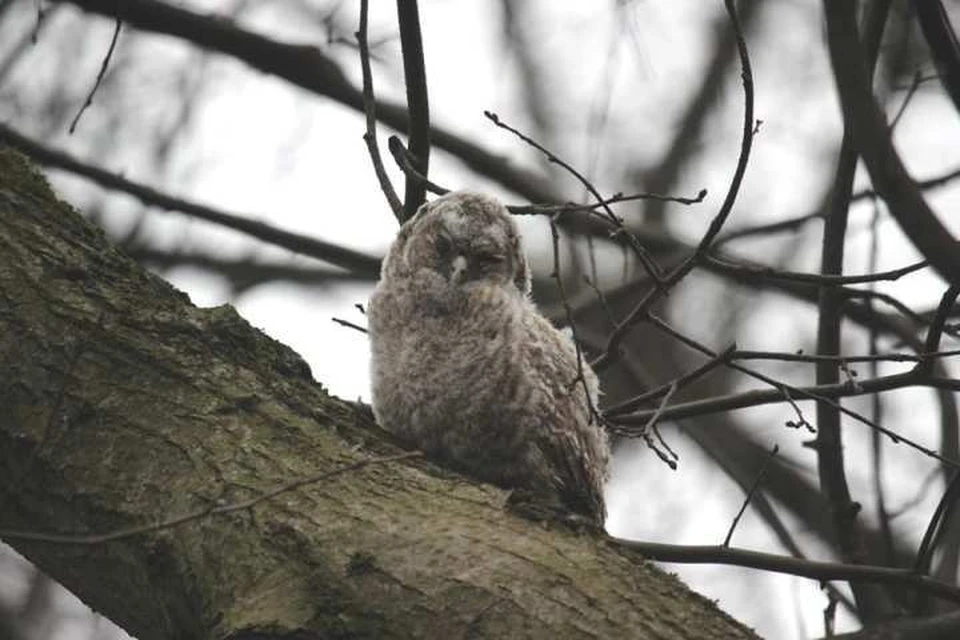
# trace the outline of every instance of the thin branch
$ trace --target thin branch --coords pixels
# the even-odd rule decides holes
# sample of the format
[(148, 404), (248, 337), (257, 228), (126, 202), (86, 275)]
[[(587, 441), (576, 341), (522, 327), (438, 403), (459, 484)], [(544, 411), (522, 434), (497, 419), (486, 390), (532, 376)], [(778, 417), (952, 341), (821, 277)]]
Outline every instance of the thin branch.
[(362, 72), (362, 89), (366, 128), (363, 138), (367, 147), (379, 185), (392, 211), (399, 222), (404, 222), (402, 205), (386, 172), (379, 149), (377, 138), (376, 111), (376, 106), (367, 36), (369, 0), (361, 0), (359, 23), (359, 28), (355, 35), (358, 43)]
[[(846, 382), (833, 384), (796, 387), (787, 387), (793, 392), (801, 396), (802, 400), (812, 400), (820, 398), (842, 398), (882, 392), (913, 386), (921, 386), (960, 391), (960, 380), (938, 377), (926, 378), (911, 371), (859, 381), (856, 386)], [(785, 401), (784, 394), (780, 388), (772, 389), (757, 389), (676, 404), (666, 409), (661, 419), (675, 420), (743, 408), (760, 406)], [(651, 414), (652, 410), (643, 410), (623, 416), (610, 417), (624, 424), (643, 424)], [(902, 439), (902, 436), (892, 435), (897, 439)], [(960, 462), (956, 462), (953, 466), (960, 466)], [(772, 380), (772, 384), (782, 384)]]
[(606, 200), (591, 182), (571, 165), (560, 158), (539, 143), (503, 121), (494, 113), (490, 111), (484, 111), (484, 116), (490, 120), (494, 125), (511, 133), (543, 154), (550, 163), (556, 164), (575, 177), (593, 197), (604, 212), (606, 218), (617, 230), (614, 235), (625, 238), (628, 244), (632, 248), (651, 279), (658, 284), (661, 282), (662, 270), (650, 254), (640, 243), (636, 236), (623, 226), (623, 220), (611, 210)]
[(660, 397), (674, 389), (682, 388), (699, 379), (727, 361), (736, 353), (736, 344), (731, 344), (722, 351), (695, 369), (667, 383), (611, 406), (605, 410), (605, 416), (610, 417), (624, 414), (634, 410), (649, 401)]
[(96, 77), (94, 84), (81, 107), (71, 123), (68, 131), (72, 135), (75, 131), (77, 125), (85, 110), (92, 105), (94, 96), (104, 77), (116, 46), (122, 25), (120, 18), (116, 18), (115, 27), (108, 50), (102, 62), (101, 67)]
[(548, 204), (514, 205), (507, 208), (515, 215), (539, 215), (556, 213), (561, 211), (566, 212), (592, 212), (597, 213), (597, 209), (613, 204), (642, 200), (653, 200), (665, 202), (671, 202), (686, 205), (691, 205), (703, 202), (708, 193), (707, 189), (701, 189), (696, 196), (691, 197), (683, 196), (671, 196), (645, 192), (629, 194), (618, 193), (608, 198), (602, 199), (594, 203), (582, 204), (571, 203), (561, 204)]
[[(924, 543), (929, 543), (930, 557), (924, 558), (925, 548), (923, 543), (917, 555), (917, 566), (929, 571), (933, 550), (939, 546), (941, 551), (936, 574), (957, 577), (957, 558), (960, 553), (960, 543), (957, 539), (958, 520), (957, 511), (960, 488), (957, 471), (944, 465), (942, 471), (948, 486), (927, 530), (936, 528), (933, 537), (924, 536)], [(960, 455), (956, 426), (958, 421), (955, 394), (941, 392), (937, 395), (940, 406), (941, 451), (945, 457)], [(924, 345), (925, 349), (939, 347), (947, 317), (960, 292), (960, 286), (951, 286), (944, 294), (937, 310), (931, 321)], [(936, 370), (943, 371), (943, 363), (931, 358), (918, 363), (915, 368), (919, 375), (933, 375)], [(920, 611), (926, 604), (919, 598), (915, 607)]]
[[(672, 469), (677, 469), (677, 456), (664, 441), (657, 428), (660, 418), (677, 389), (677, 383), (671, 383), (664, 394), (659, 405), (642, 427), (637, 431), (631, 430), (627, 431), (620, 429), (614, 424), (608, 424), (608, 429), (614, 434), (632, 438), (642, 438), (650, 449), (666, 464)], [(651, 432), (655, 433), (663, 449), (654, 442)]]
[(809, 283), (827, 286), (834, 286), (854, 284), (860, 284), (883, 281), (895, 281), (908, 274), (921, 270), (930, 264), (925, 260), (899, 268), (881, 272), (856, 275), (822, 274), (803, 273), (778, 270), (770, 266), (747, 265), (740, 265), (708, 255), (703, 258), (706, 263), (729, 272), (739, 271), (745, 275), (788, 281)]
[(885, 361), (894, 362), (918, 362), (956, 356), (960, 355), (960, 349), (933, 352), (914, 353), (882, 353), (859, 355), (833, 355), (811, 354), (768, 351), (734, 350), (729, 356), (729, 360), (772, 360), (776, 361), (814, 363), (824, 361), (840, 363), (881, 362)]
[(53, 150), (25, 137), (0, 123), (0, 140), (24, 152), (40, 164), (66, 170), (89, 179), (104, 188), (117, 190), (133, 196), (144, 204), (165, 210), (178, 212), (240, 232), (265, 242), (345, 268), (360, 274), (375, 277), (379, 274), (379, 260), (374, 257), (331, 243), (283, 230), (268, 224), (213, 208), (170, 196), (143, 184), (86, 164), (65, 153)]
[[(663, 410), (663, 419), (687, 417), (716, 411), (781, 401), (788, 401), (800, 417), (800, 423), (786, 423), (790, 426), (802, 426), (807, 424), (790, 394), (828, 404), (841, 412), (889, 437), (895, 443), (902, 443), (926, 455), (952, 467), (960, 468), (960, 462), (917, 443), (872, 421), (860, 414), (830, 399), (866, 393), (867, 384), (859, 382), (827, 385), (803, 388), (784, 383), (742, 365), (729, 362), (725, 365), (772, 386), (773, 390), (758, 390), (686, 403)], [(960, 389), (960, 380), (949, 378), (927, 377), (912, 371), (867, 381), (872, 391), (887, 390), (915, 384)], [(684, 335), (656, 316), (648, 313), (647, 317), (654, 326), (691, 348), (711, 357), (718, 355), (714, 351), (693, 339)], [(639, 411), (628, 415), (611, 418), (611, 422), (621, 425), (640, 425), (651, 415), (651, 411)], [(709, 406), (711, 410), (703, 411), (703, 406)], [(683, 411), (677, 409), (682, 406), (688, 409)], [(735, 406), (725, 406), (728, 402)], [(687, 412), (694, 407), (692, 414)]]
[[(926, 529), (917, 553), (913, 569), (917, 574), (929, 574), (934, 552), (946, 529), (946, 524), (960, 504), (960, 470), (955, 470), (947, 488), (937, 506)], [(919, 611), (922, 605), (922, 600), (918, 599), (914, 608), (915, 613)]]
[(406, 176), (408, 181), (413, 180), (417, 182), (424, 190), (441, 196), (451, 192), (450, 190), (435, 184), (428, 179), (416, 168), (411, 154), (404, 146), (399, 137), (395, 135), (391, 135), (388, 139), (388, 148), (396, 164)]
[(891, 120), (890, 125), (890, 131), (895, 130), (906, 110), (915, 96), (923, 78), (919, 68), (915, 73), (900, 106)]
[(610, 363), (617, 352), (619, 346), (634, 325), (642, 319), (653, 304), (673, 286), (688, 274), (708, 252), (713, 241), (719, 232), (733, 208), (749, 160), (754, 132), (754, 97), (753, 80), (749, 57), (734, 1), (724, 0), (724, 4), (729, 15), (736, 39), (742, 68), (742, 82), (744, 93), (744, 113), (742, 138), (739, 158), (724, 201), (692, 255), (684, 261), (642, 299), (610, 335), (604, 352), (592, 365), (597, 369)]
[[(66, 0), (83, 10), (123, 20), (128, 27), (169, 35), (191, 43), (201, 48), (229, 55), (257, 70), (283, 79), (312, 93), (326, 97), (359, 112), (364, 111), (362, 90), (352, 84), (338, 65), (315, 46), (283, 43), (269, 38), (214, 15), (203, 15), (173, 4), (156, 0)], [(461, 160), (470, 168), (534, 202), (548, 202), (561, 200), (550, 184), (541, 177), (504, 162), (503, 157), (445, 129), (434, 126), (431, 130), (431, 144), (448, 152)], [(399, 131), (407, 130), (410, 120), (406, 106), (392, 102), (378, 101), (376, 105), (379, 121)]]
[[(819, 483), (828, 503), (838, 552), (843, 561), (866, 565), (870, 561), (857, 524), (859, 505), (853, 501), (847, 481), (841, 427), (841, 404), (819, 399), (816, 404), (817, 431), (814, 443)], [(853, 184), (858, 155), (850, 123), (845, 118), (843, 135), (823, 230), (821, 246), (821, 274), (837, 278), (842, 274), (846, 237)], [(839, 355), (841, 342), (842, 294), (837, 288), (824, 287), (819, 290), (817, 334), (817, 352), (826, 355)], [(851, 586), (861, 617), (869, 623), (886, 616), (891, 606), (887, 594), (863, 583), (853, 582)], [(867, 26), (867, 74), (872, 79), (879, 49), (879, 43), (889, 11), (889, 0), (872, 4), (864, 19)], [(817, 361), (815, 369), (817, 385), (838, 384), (840, 373), (836, 362)]]
[[(559, 204), (506, 205), (512, 215), (551, 215), (559, 213), (587, 212), (599, 216), (597, 210), (608, 205), (641, 200), (655, 200), (690, 205), (701, 203), (708, 193), (706, 189), (701, 189), (695, 197), (673, 196), (651, 193), (616, 194), (593, 203), (579, 204), (571, 202)], [(413, 166), (409, 153), (398, 137), (394, 135), (388, 138), (388, 148), (400, 170), (408, 177), (415, 179), (428, 191), (437, 195), (446, 195), (450, 190), (427, 179)], [(609, 217), (602, 218), (609, 222)]]
[(732, 537), (741, 518), (757, 491), (771, 463), (779, 451), (779, 445), (774, 445), (770, 453), (765, 460), (752, 485), (746, 494), (743, 502), (738, 512), (732, 521), (723, 543), (721, 547), (729, 548)]
[(915, 573), (909, 570), (878, 566), (845, 564), (813, 561), (731, 547), (715, 546), (686, 546), (629, 540), (610, 536), (612, 543), (636, 550), (648, 559), (660, 562), (688, 564), (725, 564), (799, 576), (821, 581), (852, 580), (914, 588), (953, 602), (960, 602), (960, 588)]
[[(960, 294), (960, 285), (953, 285), (943, 294), (939, 306), (930, 323), (924, 346), (926, 354), (934, 353), (938, 350), (943, 332), (945, 328), (947, 318), (955, 302)], [(930, 375), (932, 373), (933, 359), (929, 357), (922, 360), (916, 367), (918, 373)]]
[(591, 396), (584, 372), (585, 365), (580, 340), (577, 333), (577, 329), (567, 297), (561, 274), (560, 259), (559, 234), (555, 217), (550, 217), (550, 223), (551, 239), (553, 255), (553, 271), (551, 275), (555, 279), (560, 297), (567, 314), (567, 321), (570, 328), (576, 355), (576, 376), (571, 382), (571, 386), (578, 384), (581, 385), (591, 422), (595, 420), (599, 421), (603, 419), (599, 414)]
[(369, 333), (367, 329), (351, 322), (336, 317), (332, 317), (331, 320), (335, 323), (344, 327), (352, 329), (365, 334)]

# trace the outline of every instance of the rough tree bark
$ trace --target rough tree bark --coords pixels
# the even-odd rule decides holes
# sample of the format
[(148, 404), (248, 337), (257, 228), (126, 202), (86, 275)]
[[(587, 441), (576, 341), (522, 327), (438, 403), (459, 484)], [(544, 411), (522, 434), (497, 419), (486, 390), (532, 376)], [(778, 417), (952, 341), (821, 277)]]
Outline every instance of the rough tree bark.
[[(526, 521), (503, 510), (504, 492), (454, 476), (418, 459), (370, 462), (400, 452), (373, 425), (366, 409), (327, 395), (297, 354), (250, 327), (230, 306), (196, 309), (185, 296), (110, 246), (102, 234), (52, 195), (44, 179), (14, 152), (0, 152), (0, 537), (140, 640), (210, 638), (497, 638), (512, 637), (747, 638), (756, 636), (674, 578), (599, 537)], [(149, 526), (181, 515), (238, 503), (297, 479), (326, 472), (335, 474), (240, 510), (208, 514), (169, 528)], [(44, 540), (17, 532), (98, 534), (147, 525), (145, 531), (108, 541)]]

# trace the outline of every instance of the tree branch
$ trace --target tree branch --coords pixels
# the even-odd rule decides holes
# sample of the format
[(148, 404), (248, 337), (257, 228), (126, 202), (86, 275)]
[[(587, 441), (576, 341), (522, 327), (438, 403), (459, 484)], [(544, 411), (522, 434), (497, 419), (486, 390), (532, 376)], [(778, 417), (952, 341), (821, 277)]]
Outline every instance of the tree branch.
[[(413, 166), (421, 176), (428, 179), (429, 169), (430, 139), (430, 123), (428, 94), (418, 5), (416, 0), (397, 0), (397, 7), (409, 118), (408, 132), (408, 147)], [(406, 181), (404, 208), (404, 220), (411, 219), (425, 199), (425, 189), (422, 183), (408, 175)]]
[(960, 285), (960, 245), (925, 202), (917, 185), (908, 174), (893, 146), (885, 118), (875, 101), (856, 23), (855, 3), (825, 0), (823, 4), (826, 16), (828, 45), (846, 124), (852, 133), (857, 149), (863, 158), (875, 187), (887, 203), (891, 213), (901, 228), (920, 252), (948, 283)]
[(91, 180), (103, 187), (127, 193), (148, 206), (154, 206), (164, 210), (175, 211), (243, 233), (259, 240), (351, 270), (360, 276), (377, 277), (379, 273), (379, 260), (374, 257), (328, 242), (280, 229), (268, 224), (167, 195), (148, 186), (84, 163), (65, 153), (48, 148), (24, 136), (0, 123), (0, 141), (18, 149), (27, 154), (35, 161), (48, 166), (66, 170)]
[[(180, 38), (201, 48), (229, 55), (262, 72), (279, 77), (310, 92), (326, 97), (361, 113), (364, 109), (362, 91), (351, 83), (337, 64), (314, 46), (282, 43), (245, 29), (212, 15), (206, 16), (157, 0), (125, 0), (119, 3), (114, 0), (59, 0), (71, 3), (89, 12), (120, 19), (130, 27)], [(545, 180), (531, 173), (509, 165), (504, 158), (442, 128), (432, 127), (430, 136), (432, 144), (454, 155), (474, 170), (534, 202), (554, 202), (560, 199)], [(377, 101), (376, 107), (377, 116), (380, 121), (399, 131), (405, 131), (410, 124), (406, 107), (393, 102)]]
[[(7, 492), (16, 478), (18, 491), (5, 496), (0, 528), (22, 532), (107, 532), (147, 525), (224, 504), (240, 504), (290, 484), (290, 478), (309, 478), (367, 460), (402, 454), (372, 422), (368, 408), (327, 396), (298, 355), (250, 327), (230, 306), (198, 310), (182, 294), (107, 245), (102, 234), (50, 194), (46, 182), (10, 151), (0, 151), (0, 402), (0, 490)], [(675, 640), (757, 637), (627, 549), (613, 549), (596, 536), (524, 520), (504, 510), (505, 492), (440, 470), (425, 461), (405, 460), (359, 468), (214, 518), (202, 517), (171, 530), (153, 530), (98, 545), (73, 546), (21, 539), (9, 541), (23, 555), (141, 640), (325, 637), (561, 637), (583, 633), (622, 638), (649, 628)]]
[(853, 581), (857, 580), (915, 588), (950, 601), (960, 603), (960, 588), (928, 578), (910, 570), (876, 566), (856, 565), (813, 561), (719, 545), (701, 546), (664, 544), (613, 538), (615, 543), (637, 550), (649, 559), (667, 563), (727, 564), (800, 576), (820, 581), (835, 580)]

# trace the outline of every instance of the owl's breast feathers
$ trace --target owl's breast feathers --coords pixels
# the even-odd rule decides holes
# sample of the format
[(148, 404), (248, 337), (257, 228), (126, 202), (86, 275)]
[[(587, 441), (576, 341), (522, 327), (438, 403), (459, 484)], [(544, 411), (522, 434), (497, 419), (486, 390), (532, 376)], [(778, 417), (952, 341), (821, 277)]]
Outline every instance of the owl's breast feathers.
[(601, 522), (604, 514), (602, 490), (609, 458), (605, 433), (591, 418), (589, 401), (596, 406), (597, 380), (588, 367), (584, 372), (590, 400), (578, 382), (576, 352), (569, 338), (552, 327), (525, 296), (507, 287), (477, 281), (453, 294), (449, 289), (439, 295), (438, 283), (421, 281), (403, 293), (401, 305), (384, 304), (392, 299), (390, 291), (380, 291), (371, 302), (370, 315), (374, 356), (374, 407), (381, 425), (420, 449), (480, 479), (506, 487), (529, 489)]

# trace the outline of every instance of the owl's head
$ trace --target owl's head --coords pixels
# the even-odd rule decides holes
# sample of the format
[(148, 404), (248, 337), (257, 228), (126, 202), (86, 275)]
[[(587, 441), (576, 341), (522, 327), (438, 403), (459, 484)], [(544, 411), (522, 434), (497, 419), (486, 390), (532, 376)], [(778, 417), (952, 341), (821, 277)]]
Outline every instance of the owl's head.
[(460, 191), (448, 194), (423, 205), (414, 217), (404, 224), (390, 253), (385, 270), (399, 269), (410, 273), (425, 268), (440, 274), (443, 278), (455, 286), (466, 285), (476, 281), (506, 286), (512, 285), (524, 295), (530, 292), (530, 275), (523, 253), (517, 228), (503, 204), (491, 197), (476, 193)]

